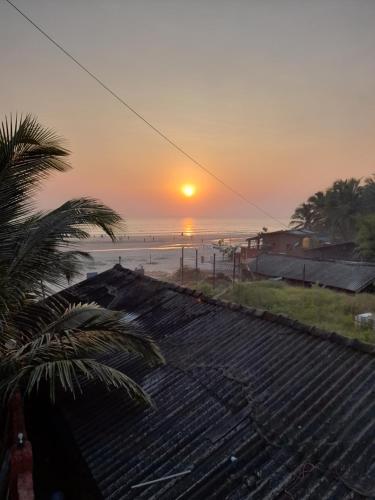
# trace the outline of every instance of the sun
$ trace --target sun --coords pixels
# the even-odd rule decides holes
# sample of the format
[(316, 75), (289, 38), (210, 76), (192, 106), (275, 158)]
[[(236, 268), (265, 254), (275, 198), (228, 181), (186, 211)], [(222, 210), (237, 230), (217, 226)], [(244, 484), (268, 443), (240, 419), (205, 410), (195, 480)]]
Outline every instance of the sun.
[(181, 187), (181, 191), (184, 196), (188, 198), (190, 198), (195, 195), (196, 190), (195, 186), (191, 184), (185, 184)]

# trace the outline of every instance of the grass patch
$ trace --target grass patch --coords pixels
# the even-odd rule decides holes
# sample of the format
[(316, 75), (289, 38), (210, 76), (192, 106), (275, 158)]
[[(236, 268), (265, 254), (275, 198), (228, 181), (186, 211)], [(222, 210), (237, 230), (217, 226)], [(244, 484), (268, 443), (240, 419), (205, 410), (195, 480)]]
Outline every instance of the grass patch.
[(237, 283), (233, 288), (229, 287), (221, 298), (248, 306), (264, 309), (276, 313), (282, 313), (305, 324), (313, 325), (326, 330), (335, 331), (349, 337), (357, 338), (367, 342), (375, 343), (375, 331), (370, 328), (356, 328), (354, 324), (354, 315), (366, 312), (375, 312), (375, 295), (367, 294), (350, 295), (320, 288), (316, 286), (311, 288), (293, 287), (282, 282), (264, 281), (254, 281), (256, 282)]
[[(203, 271), (199, 269), (198, 270), (184, 265), (183, 280), (183, 285), (187, 287), (200, 290), (206, 295), (211, 297), (216, 295), (219, 292), (227, 288), (232, 282), (231, 278), (221, 273), (217, 273), (214, 287), (214, 282), (212, 274), (210, 271)], [(179, 284), (181, 284), (181, 269), (177, 269), (170, 277), (169, 281)]]

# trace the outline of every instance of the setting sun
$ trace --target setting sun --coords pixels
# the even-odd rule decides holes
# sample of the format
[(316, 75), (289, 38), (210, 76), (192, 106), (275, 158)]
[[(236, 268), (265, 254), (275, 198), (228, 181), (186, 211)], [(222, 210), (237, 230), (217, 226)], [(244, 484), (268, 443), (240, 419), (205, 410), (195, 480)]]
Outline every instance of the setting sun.
[(188, 184), (186, 184), (181, 187), (181, 191), (184, 196), (189, 198), (195, 195), (196, 189), (194, 185)]

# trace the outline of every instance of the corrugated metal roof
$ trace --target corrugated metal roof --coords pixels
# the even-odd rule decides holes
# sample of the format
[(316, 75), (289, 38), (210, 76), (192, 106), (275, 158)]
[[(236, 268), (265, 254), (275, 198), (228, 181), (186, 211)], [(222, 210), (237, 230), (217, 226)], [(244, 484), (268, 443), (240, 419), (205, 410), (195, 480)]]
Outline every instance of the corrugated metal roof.
[(252, 272), (269, 277), (281, 277), (285, 279), (315, 283), (325, 286), (353, 292), (360, 292), (375, 281), (375, 265), (367, 263), (343, 261), (323, 260), (308, 259), (301, 257), (271, 254), (262, 254), (250, 262), (249, 266)]
[[(95, 300), (104, 305), (136, 314), (137, 320), (157, 341), (166, 357), (167, 365), (154, 369), (148, 368), (135, 358), (122, 354), (108, 356), (105, 361), (136, 379), (154, 399), (156, 409), (139, 407), (130, 402), (122, 391), (105, 392), (96, 386), (90, 386), (83, 397), (65, 407), (65, 414), (83, 458), (105, 499), (197, 499), (349, 499), (375, 496), (375, 364), (374, 347), (300, 324), (285, 317), (205, 298), (196, 292), (141, 276), (117, 267), (70, 289), (66, 297)], [(187, 474), (134, 488), (140, 484), (183, 472)]]

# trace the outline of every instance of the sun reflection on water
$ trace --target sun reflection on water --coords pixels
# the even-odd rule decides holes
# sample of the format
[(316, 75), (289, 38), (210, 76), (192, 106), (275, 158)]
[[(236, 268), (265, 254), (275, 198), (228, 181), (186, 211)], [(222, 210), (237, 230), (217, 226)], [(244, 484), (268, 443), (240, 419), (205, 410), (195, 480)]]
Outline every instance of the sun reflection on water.
[(194, 219), (190, 218), (183, 218), (182, 221), (183, 234), (187, 236), (193, 236), (195, 233), (195, 223)]

